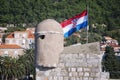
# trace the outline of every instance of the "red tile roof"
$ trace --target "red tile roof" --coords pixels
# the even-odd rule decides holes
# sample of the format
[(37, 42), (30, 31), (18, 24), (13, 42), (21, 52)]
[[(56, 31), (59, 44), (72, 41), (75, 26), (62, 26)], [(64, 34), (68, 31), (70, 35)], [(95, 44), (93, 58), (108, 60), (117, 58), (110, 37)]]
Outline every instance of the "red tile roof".
[(31, 33), (31, 31), (27, 30), (28, 34), (28, 38), (34, 38), (34, 34)]
[(15, 44), (0, 44), (0, 49), (18, 49), (23, 48)]
[(17, 32), (21, 32), (19, 33), (23, 32), (27, 32), (28, 34), (28, 38), (34, 38), (34, 34), (30, 33), (32, 32), (28, 30), (24, 31), (16, 31), (12, 33), (11, 33), (6, 37), (9, 38), (14, 38), (14, 33)]
[(120, 47), (119, 45), (112, 45), (112, 47)]
[(12, 33), (11, 33), (5, 38), (14, 38), (14, 32)]

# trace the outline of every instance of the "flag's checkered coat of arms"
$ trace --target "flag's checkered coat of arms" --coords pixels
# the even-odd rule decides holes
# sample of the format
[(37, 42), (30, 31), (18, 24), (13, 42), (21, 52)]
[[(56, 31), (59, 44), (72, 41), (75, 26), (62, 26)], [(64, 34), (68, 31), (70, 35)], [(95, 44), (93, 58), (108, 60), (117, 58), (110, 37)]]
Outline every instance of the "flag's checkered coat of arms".
[(77, 23), (78, 18), (72, 20), (73, 26), (71, 27), (75, 28)]

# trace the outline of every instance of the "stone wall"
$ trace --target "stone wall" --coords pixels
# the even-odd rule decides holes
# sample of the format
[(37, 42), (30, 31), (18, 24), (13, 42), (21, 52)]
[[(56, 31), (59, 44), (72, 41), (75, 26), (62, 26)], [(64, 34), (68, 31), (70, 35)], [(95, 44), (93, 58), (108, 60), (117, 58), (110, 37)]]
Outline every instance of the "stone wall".
[(102, 54), (100, 54), (100, 47), (98, 42), (94, 42), (96, 43), (92, 43), (81, 45), (74, 45), (67, 47), (64, 48), (64, 50), (60, 56), (60, 61), (57, 67), (58, 68), (49, 68), (41, 67), (40, 69), (36, 69), (36, 80), (108, 80), (109, 78), (109, 74), (101, 71), (101, 64)]

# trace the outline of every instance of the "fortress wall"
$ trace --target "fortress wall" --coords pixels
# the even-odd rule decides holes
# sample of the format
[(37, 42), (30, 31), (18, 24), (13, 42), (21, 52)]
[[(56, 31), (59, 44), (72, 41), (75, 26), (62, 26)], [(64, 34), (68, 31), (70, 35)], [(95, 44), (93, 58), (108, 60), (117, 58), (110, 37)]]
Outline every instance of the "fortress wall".
[(100, 47), (98, 42), (94, 42), (96, 43), (92, 43), (81, 45), (76, 45), (78, 44), (70, 46), (64, 48), (64, 50), (60, 56), (60, 61), (57, 67), (55, 68), (41, 68), (40, 70), (36, 70), (36, 80), (109, 80), (109, 73), (105, 72), (102, 72), (101, 69), (101, 64), (102, 54), (100, 52)]

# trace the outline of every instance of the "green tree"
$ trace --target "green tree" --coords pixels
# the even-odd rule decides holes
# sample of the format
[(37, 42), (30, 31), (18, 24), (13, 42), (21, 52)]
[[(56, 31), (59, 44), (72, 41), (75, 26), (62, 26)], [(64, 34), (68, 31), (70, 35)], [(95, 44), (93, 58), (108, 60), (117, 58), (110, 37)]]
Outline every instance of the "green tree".
[(15, 80), (15, 78), (21, 78), (23, 76), (24, 72), (24, 65), (18, 62), (18, 60), (14, 58), (9, 57), (5, 56), (7, 57), (0, 57), (1, 64), (0, 65), (0, 71), (1, 79), (4, 80)]
[(19, 62), (24, 65), (24, 72), (25, 74), (23, 75), (27, 76), (31, 75), (30, 74), (34, 76), (35, 79), (35, 70), (34, 57), (35, 56), (34, 53), (34, 49), (28, 49), (26, 50), (25, 50), (24, 54), (25, 52), (25, 54), (21, 56), (19, 56), (18, 62)]
[(0, 79), (3, 80), (15, 80), (15, 78), (20, 79), (21, 79), (25, 76), (29, 76), (31, 74), (35, 76), (35, 72), (34, 59), (34, 50), (32, 49), (27, 49), (29, 50), (25, 50), (25, 54), (20, 56), (18, 57), (20, 58), (12, 58), (7, 56), (5, 57), (0, 57), (0, 63), (1, 61), (0, 66)]
[(120, 64), (116, 56), (115, 56), (113, 48), (109, 46), (107, 46), (105, 51), (102, 64), (103, 64), (103, 66), (104, 70), (110, 73), (110, 78), (120, 78), (120, 73), (116, 73), (120, 71), (120, 65), (119, 67)]

